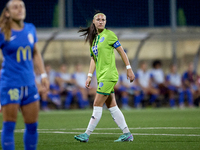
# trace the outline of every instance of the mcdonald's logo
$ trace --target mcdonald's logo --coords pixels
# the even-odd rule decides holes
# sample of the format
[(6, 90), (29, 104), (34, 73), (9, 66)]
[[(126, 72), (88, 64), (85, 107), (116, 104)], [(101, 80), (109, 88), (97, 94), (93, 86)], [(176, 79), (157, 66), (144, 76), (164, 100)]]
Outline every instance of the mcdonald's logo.
[[(22, 46), (20, 46), (17, 51), (16, 57), (17, 61), (17, 62), (21, 62), (21, 59), (20, 52), (22, 52), (23, 60), (26, 61), (27, 59), (30, 60), (32, 59), (32, 54), (30, 46), (26, 46), (24, 49)], [(28, 57), (27, 55), (28, 52)]]

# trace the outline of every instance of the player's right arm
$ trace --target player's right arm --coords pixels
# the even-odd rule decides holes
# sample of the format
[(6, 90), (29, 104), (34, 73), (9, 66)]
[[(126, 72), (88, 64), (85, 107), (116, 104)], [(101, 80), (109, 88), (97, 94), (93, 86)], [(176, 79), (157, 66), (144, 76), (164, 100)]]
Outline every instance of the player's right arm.
[(108, 38), (109, 38), (108, 40), (108, 44), (116, 49), (119, 54), (121, 57), (123, 61), (126, 66), (127, 70), (127, 79), (131, 80), (129, 81), (132, 82), (133, 82), (135, 78), (135, 76), (130, 65), (129, 59), (128, 58), (126, 54), (127, 53), (125, 53), (123, 48), (118, 40), (118, 39), (114, 32), (110, 31)]
[(39, 70), (39, 71), (41, 74), (45, 74), (46, 76), (42, 77), (42, 81), (41, 81), (43, 86), (45, 87), (48, 92), (49, 88), (49, 80), (48, 82), (47, 76), (45, 70), (43, 61), (40, 53), (37, 48), (37, 44), (35, 42), (34, 49), (34, 63)]
[[(120, 47), (115, 48), (120, 55), (123, 61), (126, 66), (130, 66), (130, 63), (126, 54), (124, 51), (125, 50), (121, 47), (123, 46), (118, 46)], [(134, 82), (133, 81), (135, 78), (135, 76), (133, 72), (131, 67), (129, 68), (127, 68), (127, 79), (131, 80), (130, 81), (130, 82)]]
[(91, 57), (90, 65), (87, 79), (85, 85), (86, 88), (89, 88), (91, 82), (92, 76), (95, 70), (95, 62), (94, 57)]

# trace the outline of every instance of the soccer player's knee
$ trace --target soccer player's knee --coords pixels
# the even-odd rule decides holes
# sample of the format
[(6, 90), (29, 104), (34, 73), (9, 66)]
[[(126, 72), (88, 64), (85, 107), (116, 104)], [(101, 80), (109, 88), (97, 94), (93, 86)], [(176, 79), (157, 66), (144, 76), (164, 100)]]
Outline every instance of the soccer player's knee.
[(38, 123), (36, 122), (37, 123), (26, 124), (26, 129), (29, 134), (34, 134), (38, 131), (37, 130)]
[(10, 133), (14, 131), (16, 123), (15, 122), (7, 121), (8, 122), (4, 122), (3, 125), (3, 129), (4, 129), (8, 132)]
[(93, 105), (94, 106), (102, 107), (104, 105), (98, 102), (94, 102)]

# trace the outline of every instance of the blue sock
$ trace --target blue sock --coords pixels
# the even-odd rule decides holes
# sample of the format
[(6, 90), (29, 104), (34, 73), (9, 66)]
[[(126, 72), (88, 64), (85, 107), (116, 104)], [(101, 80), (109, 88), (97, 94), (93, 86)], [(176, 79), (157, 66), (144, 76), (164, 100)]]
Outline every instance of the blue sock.
[(170, 99), (169, 101), (170, 105), (170, 107), (174, 107), (175, 105), (175, 100), (174, 99)]
[(156, 102), (155, 101), (157, 97), (157, 95), (151, 95), (150, 99), (150, 103)]
[(141, 99), (140, 95), (135, 95), (134, 100), (134, 106), (137, 107), (138, 107), (138, 104), (140, 104), (140, 99)]
[(36, 122), (37, 123), (25, 124), (26, 128), (25, 132), (24, 133), (24, 140), (25, 150), (36, 150), (37, 148), (38, 138), (38, 134), (37, 129), (38, 123)]
[(78, 99), (79, 106), (80, 108), (84, 108), (84, 103), (81, 92), (80, 91), (76, 93), (76, 95)]
[(193, 97), (192, 92), (188, 89), (187, 88), (186, 95), (187, 93), (188, 103), (189, 105), (193, 105)]
[(1, 137), (1, 141), (3, 150), (13, 150), (15, 149), (14, 138), (14, 134), (15, 124), (17, 123), (8, 121), (7, 122), (3, 122), (3, 125)]
[(85, 107), (89, 106), (89, 100), (87, 99), (85, 100), (84, 101), (84, 105)]
[(128, 105), (128, 97), (126, 96), (124, 97), (122, 97), (122, 105), (128, 106), (126, 105)]
[(140, 95), (140, 101), (144, 99), (144, 95), (145, 96), (143, 92), (141, 92)]
[(42, 109), (47, 108), (47, 106), (48, 102), (43, 100), (42, 99), (41, 106), (42, 104)]
[(182, 90), (179, 94), (179, 105), (182, 105), (184, 102), (184, 92)]
[(72, 92), (68, 92), (67, 95), (65, 102), (65, 108), (68, 109), (69, 109), (71, 103), (73, 98), (73, 96)]

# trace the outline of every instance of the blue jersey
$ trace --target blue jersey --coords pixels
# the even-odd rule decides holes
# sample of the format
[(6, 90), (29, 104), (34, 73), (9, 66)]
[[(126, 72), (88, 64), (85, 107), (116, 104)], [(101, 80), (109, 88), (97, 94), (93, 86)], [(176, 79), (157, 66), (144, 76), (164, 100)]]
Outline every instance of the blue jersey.
[(3, 60), (1, 74), (1, 79), (0, 86), (3, 87), (17, 87), (33, 85), (35, 84), (34, 76), (33, 57), (33, 53), (34, 45), (37, 41), (36, 32), (36, 30), (33, 24), (29, 23), (24, 23), (24, 28), (20, 31), (11, 30), (11, 36), (9, 41), (6, 41), (4, 37), (3, 33), (0, 32), (0, 49), (2, 49), (3, 56)]
[(181, 85), (181, 76), (177, 73), (171, 73), (166, 76), (166, 80), (169, 81), (170, 85), (178, 87), (182, 86)]
[(191, 83), (194, 83), (195, 82), (197, 77), (196, 72), (190, 72), (192, 73), (186, 72), (183, 74), (182, 80), (184, 81), (187, 80)]

